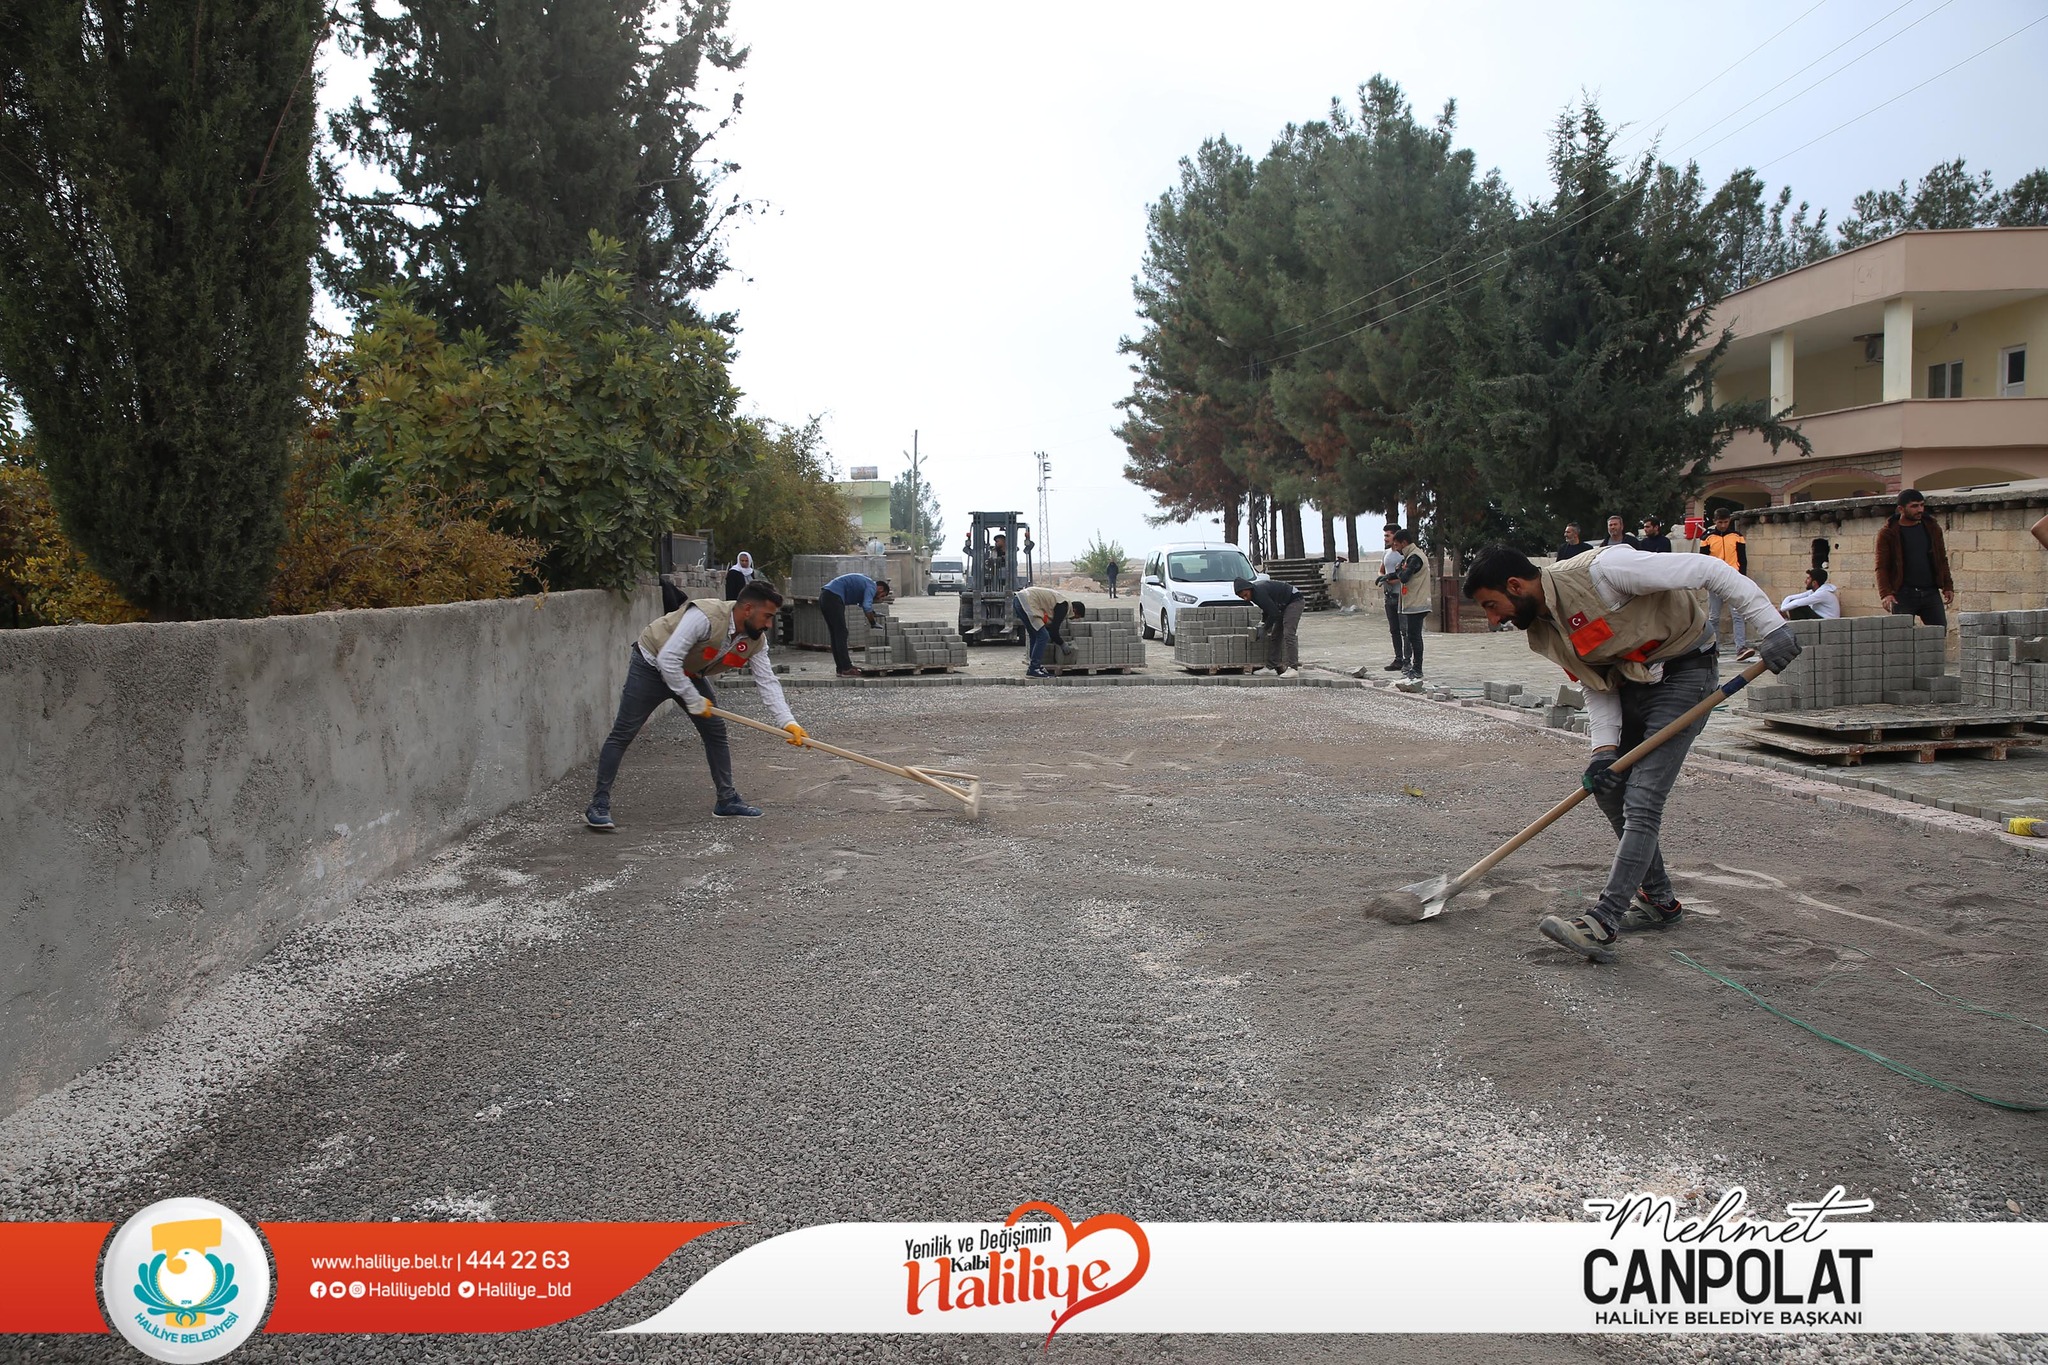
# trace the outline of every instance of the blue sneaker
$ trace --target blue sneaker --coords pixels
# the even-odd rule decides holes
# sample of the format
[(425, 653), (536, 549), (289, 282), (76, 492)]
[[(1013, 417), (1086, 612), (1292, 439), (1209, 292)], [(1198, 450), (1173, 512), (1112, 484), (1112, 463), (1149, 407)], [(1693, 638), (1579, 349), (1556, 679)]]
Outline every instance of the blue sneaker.
[(721, 801), (715, 805), (713, 813), (715, 817), (728, 818), (754, 818), (762, 816), (763, 812), (760, 808), (748, 804), (743, 800), (736, 798), (730, 801)]
[(616, 828), (608, 809), (593, 804), (587, 808), (584, 817), (586, 825), (594, 831), (613, 832)]

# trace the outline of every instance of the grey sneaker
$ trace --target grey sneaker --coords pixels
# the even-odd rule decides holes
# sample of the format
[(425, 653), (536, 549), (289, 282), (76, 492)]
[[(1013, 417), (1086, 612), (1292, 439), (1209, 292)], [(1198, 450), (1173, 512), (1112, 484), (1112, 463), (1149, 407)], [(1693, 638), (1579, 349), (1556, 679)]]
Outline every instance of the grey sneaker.
[(1682, 903), (1675, 896), (1665, 903), (1654, 902), (1640, 888), (1623, 915), (1623, 927), (1629, 931), (1664, 930), (1682, 923), (1684, 912)]
[(1546, 915), (1539, 921), (1539, 930), (1545, 937), (1597, 963), (1612, 963), (1615, 959), (1614, 946), (1618, 940), (1618, 933), (1608, 929), (1589, 914), (1567, 918), (1556, 915)]
[(751, 805), (740, 799), (735, 799), (730, 801), (720, 801), (714, 807), (713, 816), (721, 818), (756, 818), (762, 816), (763, 812), (760, 808)]
[(615, 832), (615, 824), (607, 809), (593, 804), (587, 808), (584, 817), (586, 826), (594, 831), (605, 832)]

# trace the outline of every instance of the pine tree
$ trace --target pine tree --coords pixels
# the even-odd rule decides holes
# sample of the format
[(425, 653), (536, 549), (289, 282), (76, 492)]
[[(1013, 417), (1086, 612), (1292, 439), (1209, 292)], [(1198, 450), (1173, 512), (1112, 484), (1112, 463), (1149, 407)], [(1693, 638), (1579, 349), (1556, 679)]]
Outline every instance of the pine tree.
[(504, 341), (515, 321), (502, 289), (568, 271), (585, 253), (591, 231), (623, 242), (638, 304), (652, 322), (695, 320), (686, 300), (715, 281), (726, 268), (717, 229), (736, 206), (714, 206), (715, 183), (729, 167), (701, 161), (707, 142), (724, 123), (700, 129), (693, 94), (704, 68), (736, 70), (746, 57), (724, 34), (728, 0), (685, 0), (670, 39), (659, 36), (652, 0), (413, 0), (388, 17), (376, 0), (357, 0), (343, 43), (374, 60), (373, 96), (329, 118), (329, 132), (339, 152), (386, 176), (396, 188), (349, 194), (341, 165), (323, 165), (329, 228), (338, 248), (322, 254), (323, 278), (339, 295), (363, 302), (380, 286), (404, 281), (419, 308), (459, 332), (475, 326)]
[(311, 65), (323, 24), (321, 0), (241, 0), (236, 4), (113, 3), (109, 0), (10, 0), (0, 11), (6, 80), (0, 99), (0, 370), (27, 410), (66, 534), (134, 604), (164, 619), (258, 613), (283, 533), (281, 505), (311, 305), (310, 259), (318, 243), (310, 162), (316, 84)]

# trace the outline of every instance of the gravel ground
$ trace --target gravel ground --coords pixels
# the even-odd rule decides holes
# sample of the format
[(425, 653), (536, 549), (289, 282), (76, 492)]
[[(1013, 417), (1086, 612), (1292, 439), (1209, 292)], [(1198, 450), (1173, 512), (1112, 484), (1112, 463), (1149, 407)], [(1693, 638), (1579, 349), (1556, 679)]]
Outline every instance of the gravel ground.
[[(1746, 1187), (1765, 1210), (1842, 1182), (1892, 1220), (2028, 1218), (2048, 1205), (2048, 1149), (2040, 1121), (1920, 1087), (1783, 1023), (1669, 956), (1678, 947), (1831, 1032), (1992, 1095), (2042, 1099), (2048, 1034), (1958, 1008), (1902, 973), (1983, 1008), (2035, 1012), (2048, 984), (2037, 863), (1997, 846), (1805, 804), (1743, 777), (1691, 777), (1672, 802), (1665, 844), (1690, 909), (1682, 929), (1629, 942), (1614, 968), (1582, 965), (1535, 935), (1534, 917), (1597, 889), (1613, 838), (1590, 809), (1577, 812), (1437, 922), (1397, 928), (1358, 915), (1365, 894), (1469, 863), (1570, 787), (1574, 748), (1484, 718), (1384, 694), (1283, 689), (796, 694), (818, 735), (876, 755), (983, 773), (990, 813), (972, 825), (892, 778), (736, 735), (741, 787), (770, 810), (763, 821), (714, 823), (695, 737), (671, 719), (650, 730), (626, 761), (609, 839), (575, 824), (589, 776), (582, 771), (229, 982), (202, 1010), (71, 1086), (0, 1121), (0, 1214), (117, 1218), (165, 1194), (205, 1193), (257, 1218), (746, 1219), (694, 1245), (613, 1306), (561, 1328), (506, 1338), (255, 1338), (237, 1360), (971, 1360), (1019, 1357), (1038, 1343), (1008, 1338), (716, 1339), (613, 1337), (747, 1241), (825, 1220), (999, 1216), (1025, 1197), (1155, 1219), (1507, 1219), (1575, 1217), (1585, 1195)], [(1063, 1334), (1055, 1350), (1082, 1360), (2042, 1360), (2036, 1339), (1108, 1338)], [(132, 1360), (111, 1340), (0, 1339), (0, 1360)]]

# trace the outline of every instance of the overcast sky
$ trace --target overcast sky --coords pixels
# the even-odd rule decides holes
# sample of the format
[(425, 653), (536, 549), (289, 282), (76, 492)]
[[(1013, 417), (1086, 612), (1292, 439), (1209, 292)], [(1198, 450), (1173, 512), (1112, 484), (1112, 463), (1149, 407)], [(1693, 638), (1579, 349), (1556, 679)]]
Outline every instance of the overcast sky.
[[(1051, 549), (1067, 559), (1099, 531), (1132, 552), (1194, 532), (1149, 529), (1150, 498), (1122, 478), (1123, 449), (1110, 433), (1131, 378), (1117, 342), (1136, 328), (1129, 285), (1142, 256), (1146, 207), (1177, 180), (1177, 161), (1219, 133), (1259, 156), (1286, 123), (1316, 118), (1377, 72), (1397, 80), (1425, 118), (1456, 99), (1459, 140), (1525, 199), (1545, 193), (1547, 134), (1556, 115), (1586, 91), (1640, 148), (1659, 135), (1667, 159), (1697, 158), (1710, 184), (1745, 164), (1840, 218), (1860, 190), (1917, 176), (1957, 154), (2005, 183), (2048, 160), (2048, 120), (2038, 103), (2048, 59), (2048, 22), (1998, 42), (2048, 13), (2040, 0), (1734, 0), (1720, 4), (1200, 3), (1195, 0), (1099, 0), (1012, 5), (847, 3), (843, 0), (733, 0), (732, 32), (752, 50), (739, 81), (746, 107), (719, 150), (743, 166), (729, 186), (762, 207), (730, 240), (735, 272), (710, 301), (740, 313), (739, 381), (760, 414), (791, 423), (819, 413), (839, 467), (874, 464), (893, 477), (916, 431), (952, 539), (971, 510), (1036, 511), (1033, 450), (1052, 460)], [(1886, 107), (1807, 147), (1802, 144), (1902, 94)], [(1993, 44), (1993, 49), (1909, 95), (1909, 89)]]

